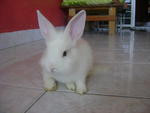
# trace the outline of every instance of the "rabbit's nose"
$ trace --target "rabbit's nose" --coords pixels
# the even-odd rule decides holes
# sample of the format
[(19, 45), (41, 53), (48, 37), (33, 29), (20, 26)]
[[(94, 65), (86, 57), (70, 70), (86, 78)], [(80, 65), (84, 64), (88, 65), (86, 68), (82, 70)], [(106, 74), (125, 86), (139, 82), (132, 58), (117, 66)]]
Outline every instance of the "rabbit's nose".
[(51, 68), (51, 72), (53, 73), (56, 72), (56, 68)]

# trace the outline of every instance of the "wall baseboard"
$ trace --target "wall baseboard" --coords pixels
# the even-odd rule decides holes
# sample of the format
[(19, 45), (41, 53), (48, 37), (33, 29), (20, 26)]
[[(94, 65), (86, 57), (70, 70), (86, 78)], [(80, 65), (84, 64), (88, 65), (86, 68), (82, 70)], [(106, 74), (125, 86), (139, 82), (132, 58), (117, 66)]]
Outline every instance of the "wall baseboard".
[[(26, 43), (28, 43), (34, 41), (43, 39), (43, 38), (40, 33), (39, 29), (32, 29), (30, 30), (23, 30), (14, 32), (0, 33), (0, 49), (4, 49), (15, 46), (20, 45)], [(64, 30), (64, 26), (60, 26), (62, 27), (56, 27), (57, 30)]]

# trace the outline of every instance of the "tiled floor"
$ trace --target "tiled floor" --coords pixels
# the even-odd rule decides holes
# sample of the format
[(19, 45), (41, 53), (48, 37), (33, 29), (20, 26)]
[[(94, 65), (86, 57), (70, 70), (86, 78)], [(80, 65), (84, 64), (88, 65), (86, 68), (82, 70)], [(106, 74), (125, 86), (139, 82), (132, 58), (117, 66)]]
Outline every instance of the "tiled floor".
[(63, 84), (59, 84), (59, 89), (55, 92), (45, 92), (43, 89), (43, 84), (40, 66), (39, 65), (39, 60), (41, 56), (41, 53), (45, 47), (43, 40), (36, 41), (25, 44), (22, 45), (0, 50), (0, 113), (150, 113), (150, 33), (144, 32), (135, 32), (127, 30), (122, 31), (124, 32), (119, 33), (115, 36), (109, 36), (104, 33), (85, 33), (84, 38), (89, 41), (93, 49), (95, 63), (94, 68), (93, 75), (88, 79), (87, 84), (89, 92), (85, 95), (80, 95), (73, 93), (65, 88)]

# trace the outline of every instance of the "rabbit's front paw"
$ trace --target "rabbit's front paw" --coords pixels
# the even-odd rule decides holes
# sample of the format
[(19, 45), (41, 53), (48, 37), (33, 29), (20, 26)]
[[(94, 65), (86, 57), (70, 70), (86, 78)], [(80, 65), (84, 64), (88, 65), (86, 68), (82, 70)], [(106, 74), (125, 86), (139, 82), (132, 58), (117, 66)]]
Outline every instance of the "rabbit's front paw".
[(47, 91), (54, 91), (58, 88), (57, 87), (55, 80), (51, 79), (49, 81), (45, 81), (45, 84), (44, 88), (45, 86), (44, 90)]
[(77, 88), (76, 92), (80, 94), (83, 94), (87, 92), (87, 89), (85, 88)]
[(69, 90), (75, 91), (76, 87), (74, 83), (73, 82), (71, 83), (67, 83), (66, 86)]
[(47, 91), (56, 91), (57, 87), (56, 85), (52, 87), (45, 87), (44, 90)]
[(75, 84), (77, 85), (77, 87), (76, 92), (80, 94), (83, 94), (87, 92), (87, 89), (85, 84), (80, 82), (80, 83)]

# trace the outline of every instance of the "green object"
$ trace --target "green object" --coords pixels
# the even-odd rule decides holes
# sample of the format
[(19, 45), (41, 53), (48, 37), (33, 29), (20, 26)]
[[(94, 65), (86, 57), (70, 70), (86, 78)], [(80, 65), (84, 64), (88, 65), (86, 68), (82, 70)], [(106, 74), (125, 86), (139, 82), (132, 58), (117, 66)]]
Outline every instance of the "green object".
[[(112, 0), (63, 0), (62, 5), (63, 6), (79, 6), (92, 5), (105, 4), (106, 4), (112, 3)], [(125, 2), (123, 1), (125, 0), (120, 0), (121, 3)]]
[(118, 0), (121, 2), (119, 3), (124, 3), (126, 1), (124, 0)]

